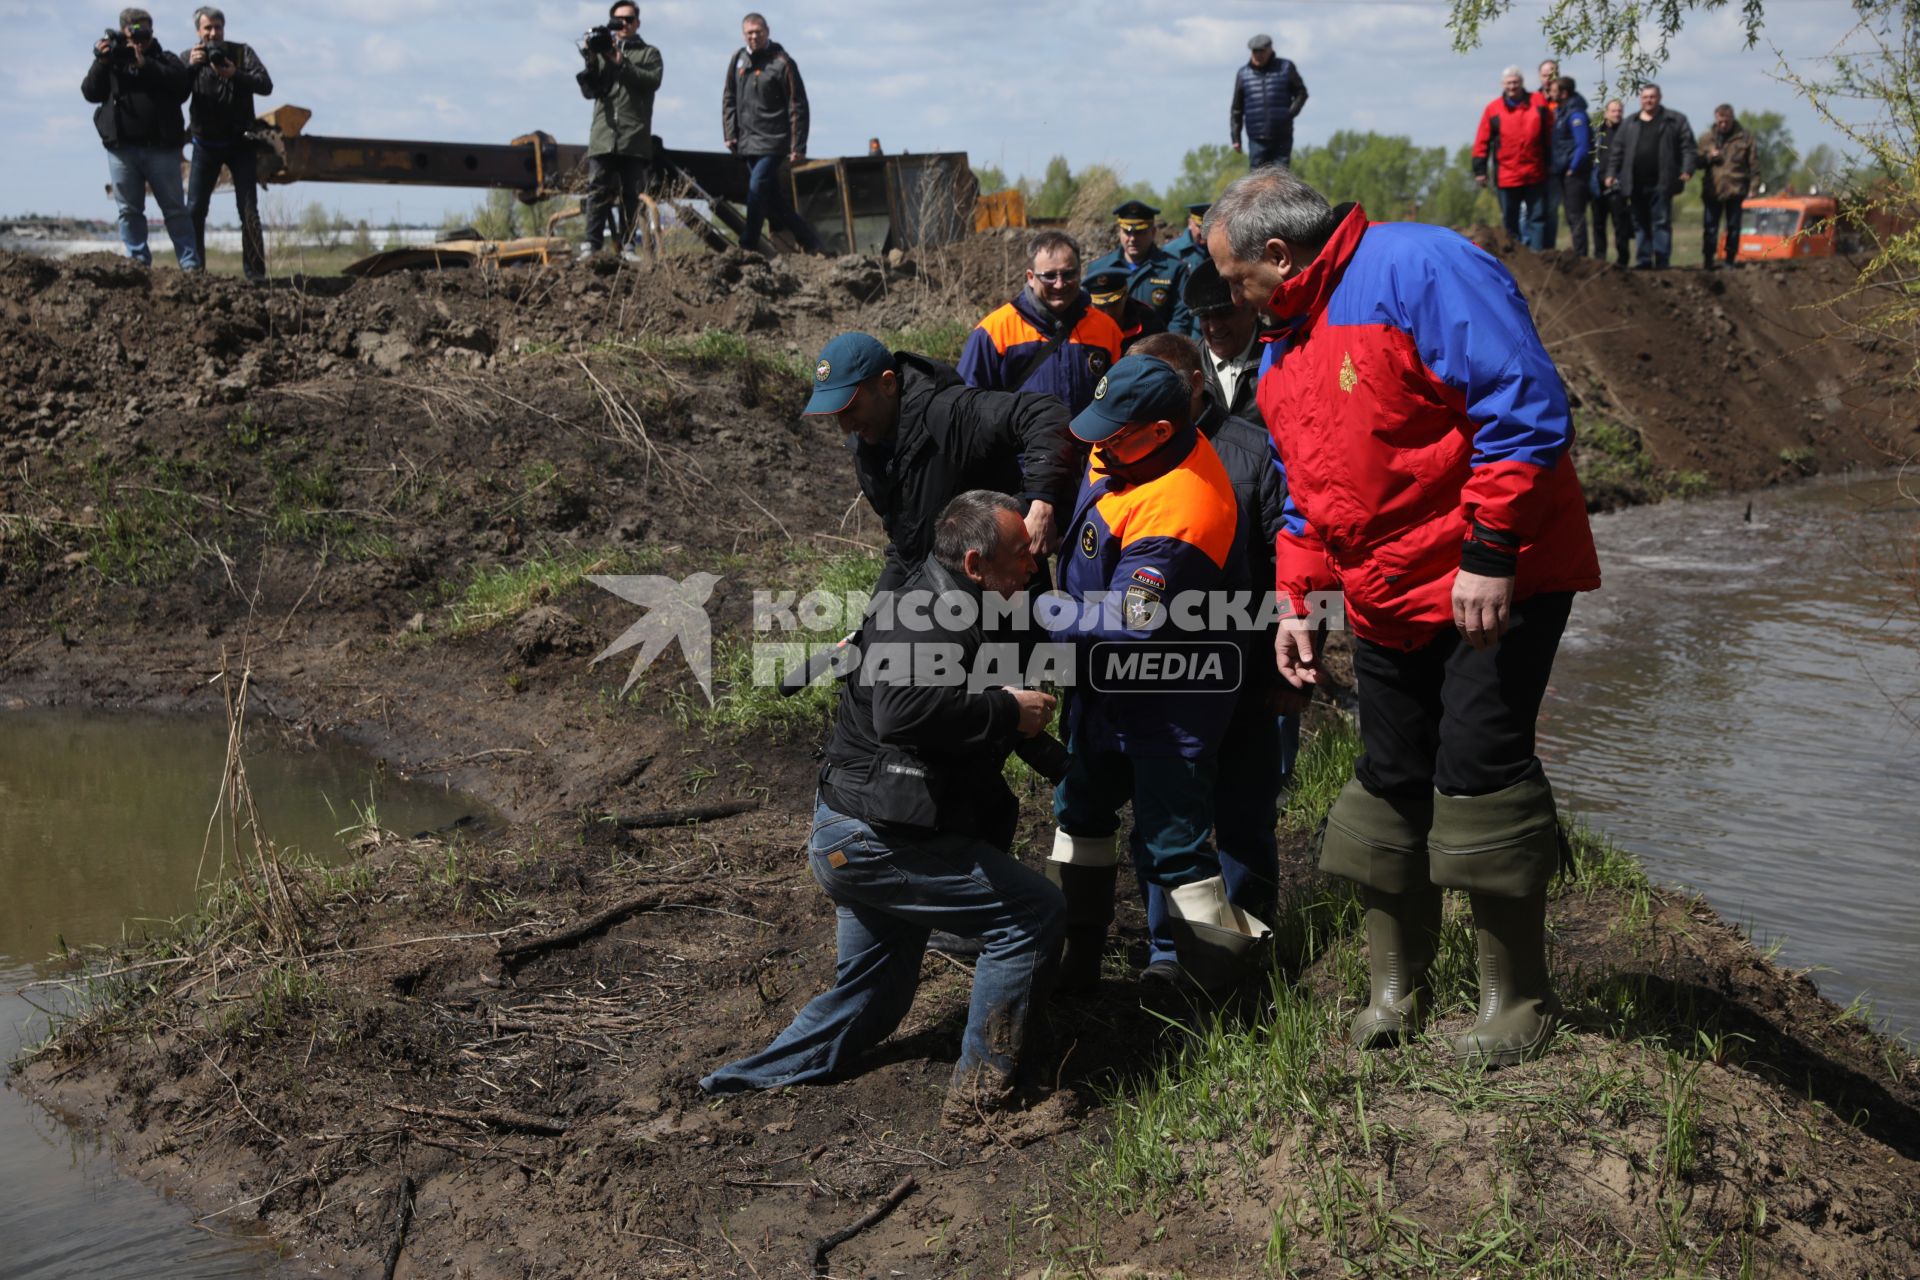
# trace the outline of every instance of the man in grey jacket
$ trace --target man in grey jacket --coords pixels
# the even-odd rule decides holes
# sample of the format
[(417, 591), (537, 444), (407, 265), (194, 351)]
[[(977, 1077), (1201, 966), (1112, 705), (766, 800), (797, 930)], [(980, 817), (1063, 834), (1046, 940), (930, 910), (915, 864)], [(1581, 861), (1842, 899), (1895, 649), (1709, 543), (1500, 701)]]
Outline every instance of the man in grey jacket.
[(1671, 203), (1692, 177), (1697, 162), (1695, 137), (1686, 116), (1663, 107), (1660, 86), (1646, 83), (1639, 91), (1640, 112), (1625, 119), (1611, 138), (1606, 158), (1605, 187), (1628, 202), (1636, 235), (1636, 269), (1665, 269), (1671, 262)]
[(585, 253), (598, 253), (617, 204), (620, 213), (614, 242), (622, 247), (632, 235), (640, 197), (648, 184), (652, 145), (651, 122), (655, 94), (663, 79), (663, 61), (659, 50), (639, 37), (639, 9), (634, 0), (617, 0), (611, 5), (605, 39), (590, 39), (580, 48), (586, 64), (576, 78), (582, 94), (595, 102), (587, 159), (590, 172)]
[(792, 207), (787, 166), (805, 159), (809, 127), (809, 109), (805, 88), (796, 64), (780, 44), (771, 42), (767, 21), (760, 13), (748, 13), (742, 20), (743, 46), (731, 60), (723, 92), (723, 136), (728, 150), (749, 161), (751, 168), (743, 249), (757, 250), (764, 221), (791, 234), (807, 253), (825, 252), (813, 227)]

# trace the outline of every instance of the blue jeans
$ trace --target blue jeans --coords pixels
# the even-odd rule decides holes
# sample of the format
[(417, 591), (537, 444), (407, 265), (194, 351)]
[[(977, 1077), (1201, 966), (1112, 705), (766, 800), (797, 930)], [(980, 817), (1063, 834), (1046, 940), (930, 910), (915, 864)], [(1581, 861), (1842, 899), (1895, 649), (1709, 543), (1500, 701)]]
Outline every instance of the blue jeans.
[(1546, 208), (1550, 183), (1545, 181), (1525, 186), (1499, 187), (1497, 193), (1506, 230), (1529, 248), (1539, 250), (1546, 247), (1547, 222)]
[(823, 253), (821, 241), (811, 225), (793, 209), (786, 179), (786, 158), (779, 155), (748, 157), (750, 164), (749, 191), (746, 208), (746, 231), (741, 243), (745, 249), (758, 249), (763, 222), (770, 222), (775, 229), (786, 231), (809, 253)]
[(193, 222), (196, 250), (202, 264), (206, 263), (205, 226), (222, 166), (231, 174), (236, 209), (241, 222), (243, 270), (247, 279), (258, 283), (266, 279), (263, 231), (258, 211), (256, 158), (252, 145), (242, 139), (219, 143), (195, 138), (187, 190), (187, 201)]
[(199, 270), (202, 264), (191, 217), (184, 198), (179, 148), (123, 146), (107, 149), (111, 184), (118, 204), (119, 230), (129, 257), (145, 265), (151, 265), (152, 257), (148, 241), (148, 222), (145, 210), (146, 189), (151, 189), (161, 212), (180, 267), (185, 270)]
[(1289, 168), (1293, 140), (1289, 137), (1284, 139), (1265, 141), (1249, 138), (1247, 147), (1250, 169), (1276, 164)]
[[(1222, 743), (1213, 793), (1214, 829), (1218, 861), (1230, 902), (1271, 924), (1278, 886), (1277, 825), (1280, 795), (1298, 749), (1298, 716), (1258, 714), (1235, 719)], [(1137, 878), (1143, 894), (1149, 934), (1149, 963), (1176, 960), (1173, 934), (1169, 922), (1166, 890), (1148, 878), (1146, 850), (1137, 826), (1130, 846)]]
[(1636, 237), (1636, 265), (1665, 267), (1669, 264), (1671, 249), (1671, 196), (1663, 189), (1644, 190), (1636, 188), (1629, 196), (1632, 219)]
[(1059, 829), (1076, 836), (1107, 836), (1118, 832), (1120, 809), (1132, 801), (1135, 839), (1142, 847), (1136, 858), (1142, 880), (1169, 888), (1206, 879), (1221, 873), (1211, 838), (1214, 825), (1213, 798), (1219, 758), (1138, 757), (1107, 749), (1081, 749), (1077, 743), (1071, 745), (1069, 772), (1056, 788), (1054, 810)]
[(707, 1093), (729, 1093), (823, 1080), (843, 1073), (859, 1055), (888, 1037), (912, 1006), (928, 936), (934, 928), (987, 942), (975, 965), (968, 1020), (953, 1078), (956, 1085), (1014, 1081), (1035, 1006), (1051, 983), (1063, 935), (1065, 906), (1059, 888), (1000, 849), (977, 839), (869, 824), (817, 803), (808, 855), (811, 873), (837, 908), (837, 972), (834, 987), (810, 1001), (766, 1049), (718, 1069), (698, 1083)]

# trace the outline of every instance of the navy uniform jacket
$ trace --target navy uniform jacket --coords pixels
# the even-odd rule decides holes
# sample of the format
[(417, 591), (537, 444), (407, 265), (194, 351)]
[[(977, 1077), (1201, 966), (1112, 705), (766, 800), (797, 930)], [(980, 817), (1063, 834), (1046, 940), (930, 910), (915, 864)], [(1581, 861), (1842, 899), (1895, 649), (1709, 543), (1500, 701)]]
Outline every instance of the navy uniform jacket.
[[(1179, 431), (1154, 457), (1135, 465), (1138, 484), (1102, 472), (1103, 455), (1096, 449), (1070, 522), (1064, 527), (1059, 569), (1060, 591), (1081, 605), (1065, 618), (1042, 619), (1055, 642), (1077, 644), (1081, 677), (1068, 706), (1073, 749), (1113, 750), (1136, 756), (1205, 758), (1218, 748), (1234, 710), (1238, 687), (1172, 692), (1102, 692), (1093, 674), (1106, 644), (1242, 640), (1231, 633), (1181, 631), (1170, 618), (1183, 593), (1243, 592), (1249, 589), (1236, 494), (1222, 457), (1196, 428)], [(1154, 624), (1154, 610), (1169, 611), (1168, 617)]]
[(1129, 294), (1152, 309), (1156, 328), (1149, 330), (1172, 332), (1191, 337), (1197, 335), (1197, 328), (1182, 298), (1187, 272), (1187, 266), (1164, 248), (1155, 247), (1138, 266), (1127, 263), (1119, 248), (1097, 260), (1085, 270), (1084, 275), (1090, 277), (1102, 270), (1117, 269), (1130, 272)]

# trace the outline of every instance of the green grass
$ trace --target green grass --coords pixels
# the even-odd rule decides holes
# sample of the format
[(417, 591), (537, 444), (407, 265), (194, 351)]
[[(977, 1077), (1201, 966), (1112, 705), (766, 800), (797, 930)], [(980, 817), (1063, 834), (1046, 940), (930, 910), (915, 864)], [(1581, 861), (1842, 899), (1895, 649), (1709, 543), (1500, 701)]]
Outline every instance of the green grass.
[(1576, 417), (1575, 437), (1581, 473), (1590, 490), (1603, 493), (1616, 492), (1629, 502), (1644, 502), (1670, 497), (1682, 499), (1703, 496), (1715, 489), (1711, 475), (1701, 470), (1663, 468), (1646, 452), (1639, 432), (1616, 422), (1584, 414)]
[[(671, 706), (678, 721), (689, 727), (730, 734), (767, 734), (783, 737), (826, 727), (837, 701), (837, 681), (824, 677), (793, 697), (782, 697), (777, 686), (779, 674), (764, 649), (756, 663), (755, 643), (831, 645), (851, 630), (857, 621), (835, 618), (834, 625), (813, 629), (716, 636), (712, 657), (714, 700), (710, 705), (698, 691), (676, 690)], [(882, 566), (880, 557), (857, 553), (808, 559), (802, 552), (800, 595), (816, 591), (836, 601), (870, 593)]]
[(462, 636), (480, 633), (514, 620), (533, 606), (558, 597), (576, 587), (589, 574), (643, 572), (657, 565), (658, 555), (649, 551), (613, 550), (569, 547), (539, 552), (518, 564), (501, 564), (476, 570), (459, 588), (446, 589), (451, 635)]
[(872, 335), (891, 351), (910, 351), (949, 363), (956, 362), (975, 324), (962, 320), (947, 320), (924, 326), (914, 326), (898, 330), (885, 331)]

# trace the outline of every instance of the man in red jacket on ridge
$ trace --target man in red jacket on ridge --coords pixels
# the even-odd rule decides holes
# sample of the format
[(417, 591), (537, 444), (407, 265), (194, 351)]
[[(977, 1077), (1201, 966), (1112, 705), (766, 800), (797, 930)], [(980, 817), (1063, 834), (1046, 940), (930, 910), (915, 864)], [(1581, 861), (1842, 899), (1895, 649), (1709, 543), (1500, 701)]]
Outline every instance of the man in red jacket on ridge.
[(1518, 66), (1509, 66), (1502, 73), (1502, 93), (1483, 110), (1474, 141), (1472, 166), (1476, 183), (1486, 187), (1490, 174), (1499, 201), (1506, 230), (1536, 252), (1547, 247), (1547, 222), (1550, 190), (1553, 111), (1550, 104), (1536, 101), (1524, 85), (1524, 74)]
[(1492, 1067), (1544, 1053), (1559, 1021), (1544, 950), (1546, 888), (1563, 855), (1554, 797), (1533, 747), (1539, 706), (1575, 592), (1599, 586), (1598, 562), (1569, 449), (1573, 433), (1566, 391), (1510, 275), (1498, 261), (1451, 230), (1414, 223), (1371, 224), (1356, 205), (1336, 208), (1285, 168), (1265, 168), (1237, 181), (1213, 204), (1204, 227), (1209, 254), (1236, 297), (1264, 305), (1280, 323), (1264, 359), (1258, 398), (1289, 492), (1275, 558), (1282, 627), (1275, 651), (1280, 673), (1299, 689), (1319, 683), (1316, 603), (1339, 591), (1352, 632), (1363, 752), (1328, 817), (1319, 865), (1363, 885), (1373, 994), (1350, 1031), (1361, 1048), (1393, 1044), (1412, 1034), (1429, 1009), (1428, 975), (1437, 947), (1443, 887), (1469, 892), (1479, 945), (1480, 1007), (1477, 1024), (1454, 1043), (1461, 1060)]

